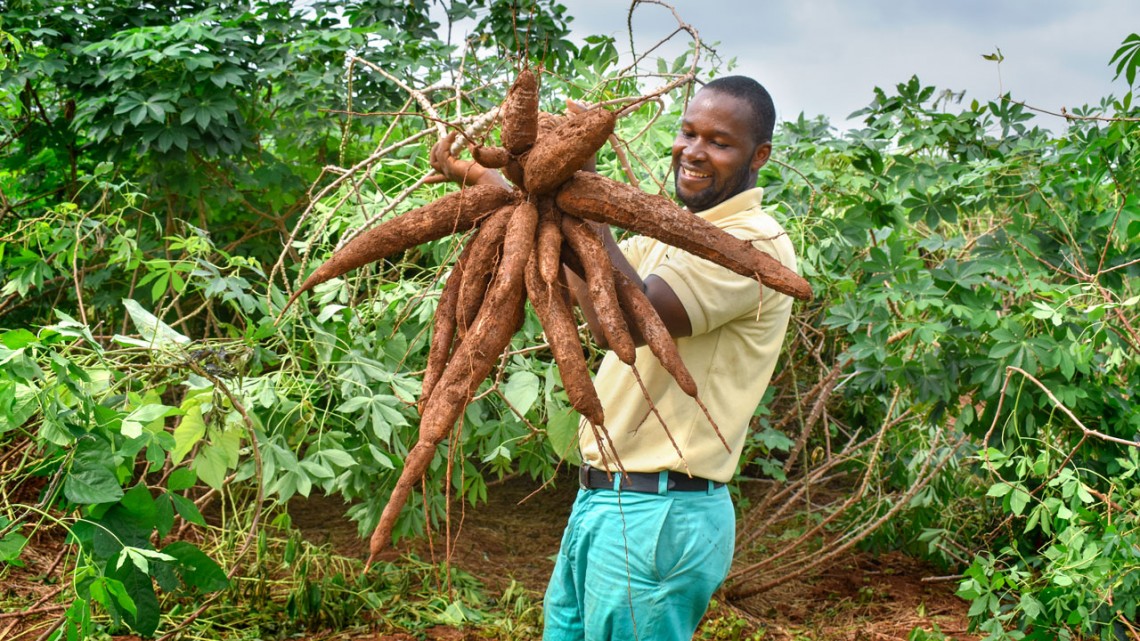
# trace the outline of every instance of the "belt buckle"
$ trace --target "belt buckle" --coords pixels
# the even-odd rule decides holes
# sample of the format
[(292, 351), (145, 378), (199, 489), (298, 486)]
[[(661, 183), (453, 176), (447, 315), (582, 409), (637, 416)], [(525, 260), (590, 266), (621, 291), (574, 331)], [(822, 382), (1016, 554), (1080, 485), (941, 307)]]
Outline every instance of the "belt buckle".
[(579, 468), (578, 478), (580, 489), (589, 489), (589, 472), (590, 468), (588, 464), (582, 464)]

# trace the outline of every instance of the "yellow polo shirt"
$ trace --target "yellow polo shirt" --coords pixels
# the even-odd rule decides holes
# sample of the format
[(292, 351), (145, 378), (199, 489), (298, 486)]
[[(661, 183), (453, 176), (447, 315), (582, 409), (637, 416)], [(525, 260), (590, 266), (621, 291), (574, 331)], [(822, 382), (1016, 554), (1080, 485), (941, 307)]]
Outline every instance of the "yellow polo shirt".
[[(584, 461), (594, 467), (616, 471), (611, 446), (617, 452), (627, 472), (679, 471), (721, 482), (731, 481), (743, 448), (750, 419), (763, 396), (774, 369), (790, 317), (792, 299), (718, 265), (651, 238), (640, 236), (622, 242), (622, 250), (642, 279), (654, 274), (670, 286), (688, 313), (693, 335), (675, 340), (681, 357), (697, 384), (699, 394), (731, 448), (727, 451), (696, 402), (682, 391), (646, 345), (637, 349), (636, 367), (655, 406), (684, 457), (679, 457), (656, 415), (652, 411), (630, 369), (611, 352), (605, 356), (595, 380), (612, 444), (606, 444), (604, 459), (591, 428), (583, 418), (578, 436)], [(736, 237), (752, 240), (755, 247), (773, 256), (790, 269), (797, 270), (794, 246), (779, 223), (761, 209), (763, 189), (756, 187), (697, 215)]]

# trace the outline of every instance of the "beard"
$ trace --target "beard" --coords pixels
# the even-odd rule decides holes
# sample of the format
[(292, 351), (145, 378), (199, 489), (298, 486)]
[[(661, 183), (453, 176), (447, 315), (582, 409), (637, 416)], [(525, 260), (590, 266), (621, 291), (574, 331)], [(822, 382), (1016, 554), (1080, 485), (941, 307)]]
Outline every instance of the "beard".
[[(690, 212), (700, 212), (711, 208), (738, 194), (743, 192), (755, 186), (750, 178), (750, 167), (746, 164), (742, 164), (735, 173), (722, 183), (718, 183), (714, 180), (712, 184), (705, 188), (695, 192), (686, 194), (677, 186), (676, 191), (676, 196), (686, 207)], [(675, 187), (680, 184), (679, 178), (680, 166), (678, 162), (673, 169)]]

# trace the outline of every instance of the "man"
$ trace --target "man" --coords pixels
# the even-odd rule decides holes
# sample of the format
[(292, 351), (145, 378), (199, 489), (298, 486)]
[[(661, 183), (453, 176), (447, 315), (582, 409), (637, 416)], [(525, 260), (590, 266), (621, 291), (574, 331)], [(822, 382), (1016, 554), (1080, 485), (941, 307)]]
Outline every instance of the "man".
[[(725, 484), (734, 475), (751, 417), (770, 380), (790, 316), (791, 299), (721, 267), (654, 240), (639, 236), (618, 244), (607, 226), (598, 225), (615, 266), (640, 284), (675, 339), (683, 361), (696, 380), (700, 395), (730, 447), (726, 449), (696, 401), (684, 394), (644, 344), (638, 347), (636, 367), (657, 411), (653, 413), (632, 370), (610, 353), (604, 358), (595, 382), (605, 414), (608, 442), (598, 443), (588, 424), (579, 429), (583, 461), (579, 490), (545, 598), (545, 641), (690, 640), (713, 594), (727, 576), (735, 544), (735, 513)], [(688, 210), (736, 236), (753, 240), (755, 246), (795, 270), (795, 250), (780, 225), (760, 208), (762, 189), (756, 187), (758, 172), (770, 156), (775, 111), (767, 91), (752, 79), (736, 76), (714, 80), (697, 92), (685, 111), (671, 152), (676, 195)], [(503, 180), (494, 173), (433, 154), (433, 161), (448, 160), (445, 175), (466, 176), (466, 183)], [(571, 287), (596, 336), (600, 336), (583, 283), (571, 277)], [(680, 448), (679, 456), (665, 429)], [(620, 473), (614, 453), (627, 474)]]

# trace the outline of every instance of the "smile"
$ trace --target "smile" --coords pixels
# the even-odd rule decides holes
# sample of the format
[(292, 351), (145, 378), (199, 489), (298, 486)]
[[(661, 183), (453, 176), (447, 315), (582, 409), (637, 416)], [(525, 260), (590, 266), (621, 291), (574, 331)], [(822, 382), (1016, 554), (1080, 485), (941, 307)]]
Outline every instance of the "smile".
[(691, 179), (702, 179), (709, 178), (712, 174), (703, 173), (695, 171), (691, 169), (685, 167), (681, 167), (681, 171), (684, 177)]

